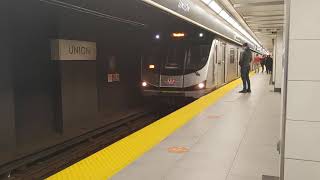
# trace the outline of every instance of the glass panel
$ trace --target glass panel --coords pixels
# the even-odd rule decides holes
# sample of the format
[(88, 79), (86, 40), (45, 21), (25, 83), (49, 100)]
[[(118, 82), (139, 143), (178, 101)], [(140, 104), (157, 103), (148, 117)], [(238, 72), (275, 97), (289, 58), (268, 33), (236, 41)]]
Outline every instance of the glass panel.
[(199, 70), (206, 65), (209, 55), (210, 46), (206, 45), (197, 45), (190, 48), (189, 55), (188, 59), (186, 63), (186, 73), (194, 72), (195, 71)]
[(235, 50), (232, 48), (231, 47), (230, 54), (230, 63), (233, 64), (235, 63)]

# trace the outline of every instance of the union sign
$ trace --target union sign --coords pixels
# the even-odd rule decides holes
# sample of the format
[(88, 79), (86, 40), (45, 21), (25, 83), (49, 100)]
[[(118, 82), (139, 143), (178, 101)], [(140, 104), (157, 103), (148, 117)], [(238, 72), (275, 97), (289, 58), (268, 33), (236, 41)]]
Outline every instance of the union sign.
[(96, 53), (97, 55), (96, 48), (96, 43), (94, 42), (80, 41), (75, 40), (71, 40), (55, 39), (57, 40), (52, 40), (51, 45), (51, 52), (52, 60), (96, 60)]

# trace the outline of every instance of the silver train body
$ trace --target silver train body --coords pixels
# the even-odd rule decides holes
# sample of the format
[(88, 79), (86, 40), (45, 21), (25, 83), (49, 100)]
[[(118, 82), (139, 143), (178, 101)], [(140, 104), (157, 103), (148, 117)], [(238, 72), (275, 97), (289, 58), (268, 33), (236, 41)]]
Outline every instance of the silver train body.
[[(143, 1), (185, 21), (194, 27), (190, 29), (185, 29), (181, 28), (180, 32), (185, 30), (186, 34), (195, 34), (204, 32), (204, 36), (212, 36), (204, 42), (194, 42), (187, 44), (189, 45), (185, 50), (185, 54), (179, 58), (184, 60), (179, 72), (176, 66), (167, 66), (163, 61), (170, 62), (170, 54), (158, 59), (161, 63), (153, 62), (148, 61), (146, 57), (142, 58), (141, 77), (142, 95), (149, 97), (156, 96), (179, 97), (185, 97), (198, 98), (210, 92), (215, 89), (224, 85), (240, 77), (240, 67), (238, 66), (242, 50), (241, 46), (244, 42), (248, 42), (253, 54), (253, 59), (258, 52), (257, 47), (245, 38), (239, 35), (236, 31), (230, 24), (221, 21), (219, 15), (214, 14), (211, 10), (200, 1), (162, 0), (143, 0)], [(188, 69), (188, 63), (190, 56), (192, 50), (188, 49), (195, 43), (200, 43), (199, 46), (207, 46), (208, 51), (205, 56), (201, 56), (196, 60), (200, 65), (193, 69)], [(167, 43), (169, 50), (172, 42)], [(187, 10), (180, 7), (188, 7)], [(155, 37), (160, 38), (160, 34)], [(176, 72), (173, 72), (175, 68)]]
[[(179, 97), (185, 97), (198, 98), (212, 91), (217, 88), (222, 86), (240, 77), (240, 67), (238, 66), (241, 54), (243, 50), (239, 45), (234, 44), (224, 41), (220, 39), (214, 39), (211, 45), (209, 55), (204, 65), (201, 69), (191, 72), (185, 74), (177, 75), (168, 75), (160, 73), (155, 72), (153, 73), (142, 71), (142, 92), (144, 96), (156, 96)], [(148, 68), (146, 65), (141, 68)], [(185, 58), (189, 58), (188, 57), (187, 53)], [(253, 58), (255, 53), (253, 52)]]

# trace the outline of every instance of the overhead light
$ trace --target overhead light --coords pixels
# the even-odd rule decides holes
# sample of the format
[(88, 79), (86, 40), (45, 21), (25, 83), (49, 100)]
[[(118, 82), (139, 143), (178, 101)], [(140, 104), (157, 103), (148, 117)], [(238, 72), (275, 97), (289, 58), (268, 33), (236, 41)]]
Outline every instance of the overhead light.
[(150, 66), (149, 64), (149, 69), (155, 69), (155, 65), (151, 64)]
[(229, 23), (235, 28), (239, 31), (240, 31), (243, 36), (242, 37), (246, 39), (250, 42), (254, 44), (255, 46), (260, 47), (261, 47), (259, 43), (245, 30), (224, 10), (223, 9), (215, 0), (200, 0), (204, 3), (210, 7), (210, 9), (211, 9), (218, 14), (226, 21)]
[(199, 33), (199, 37), (203, 37), (205, 35), (203, 33)]
[(202, 0), (202, 2), (206, 3), (204, 4), (208, 4), (212, 1), (210, 0)]
[(160, 39), (160, 35), (158, 33), (155, 37), (156, 39)]
[(209, 3), (209, 7), (214, 11), (219, 14), (222, 10), (222, 8), (214, 1), (212, 1)]
[(236, 28), (238, 24), (232, 17), (229, 17), (227, 20), (232, 26)]

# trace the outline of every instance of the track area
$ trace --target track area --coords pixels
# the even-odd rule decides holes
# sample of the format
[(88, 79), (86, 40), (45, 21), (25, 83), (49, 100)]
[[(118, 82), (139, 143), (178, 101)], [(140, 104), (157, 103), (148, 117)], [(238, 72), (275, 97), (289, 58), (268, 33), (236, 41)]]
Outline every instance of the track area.
[[(78, 137), (65, 143), (64, 148), (54, 149), (56, 148), (49, 149), (47, 155), (39, 159), (30, 160), (30, 163), (21, 165), (5, 174), (0, 177), (0, 179), (13, 179), (17, 180), (40, 179), (44, 179), (49, 176), (56, 173), (65, 168), (95, 153), (117, 141), (133, 133), (150, 124), (181, 107), (183, 105), (170, 106), (159, 103), (148, 108), (144, 108), (138, 112), (129, 115), (125, 118), (120, 120), (115, 124), (104, 127)], [(31, 155), (29, 159), (33, 158)], [(63, 144), (59, 145), (63, 147)], [(15, 163), (19, 165), (19, 162)]]
[(241, 82), (239, 79), (232, 82), (188, 105), (178, 110), (142, 129), (100, 151), (85, 159), (48, 178), (49, 180), (53, 180), (57, 179), (61, 180), (68, 179), (108, 179), (110, 178), (122, 169), (137, 159), (149, 150), (185, 124), (202, 111), (209, 106), (215, 103), (226, 94), (238, 86)]

